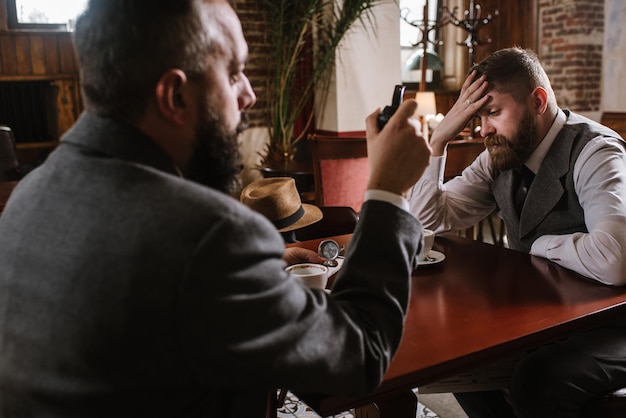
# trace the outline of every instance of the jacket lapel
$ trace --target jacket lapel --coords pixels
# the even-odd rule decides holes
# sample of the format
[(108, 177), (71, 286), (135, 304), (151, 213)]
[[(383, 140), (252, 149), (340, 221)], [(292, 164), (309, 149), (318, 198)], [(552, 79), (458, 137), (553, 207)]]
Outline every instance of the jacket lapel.
[(495, 180), (492, 189), (495, 200), (503, 213), (512, 215), (510, 217), (517, 216), (513, 198), (514, 188), (513, 170), (507, 170), (500, 173)]
[(528, 192), (525, 205), (521, 213), (520, 226), (520, 237), (527, 235), (549, 214), (561, 199), (565, 191), (563, 185), (564, 177), (569, 170), (571, 150), (577, 133), (571, 126), (566, 124), (556, 138), (539, 169)]

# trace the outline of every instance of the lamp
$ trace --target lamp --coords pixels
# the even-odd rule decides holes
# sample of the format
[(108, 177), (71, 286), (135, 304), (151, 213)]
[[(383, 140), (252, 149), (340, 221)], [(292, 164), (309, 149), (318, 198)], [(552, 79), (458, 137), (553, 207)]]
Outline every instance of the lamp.
[(420, 121), (424, 137), (428, 140), (429, 134), (428, 123), (427, 119), (427, 115), (434, 115), (437, 113), (436, 106), (436, 102), (435, 93), (433, 92), (418, 91), (416, 94), (415, 99), (418, 103), (418, 106), (414, 114)]
[(421, 80), (419, 84), (419, 90), (424, 92), (427, 88), (427, 83), (435, 83), (432, 87), (438, 83), (434, 74), (433, 71), (439, 71), (443, 70), (443, 64), (441, 59), (437, 53), (433, 51), (426, 50), (425, 54), (423, 48), (419, 48), (413, 52), (405, 62), (404, 66), (407, 71), (419, 71), (419, 79)]
[[(417, 70), (421, 70), (421, 61), (425, 51), (421, 48), (415, 51), (407, 60), (405, 63), (405, 68), (410, 71)], [(430, 51), (426, 51), (426, 69), (433, 70), (442, 70), (443, 66), (442, 62), (439, 56), (436, 52)]]
[(422, 21), (408, 21), (408, 16), (401, 16), (405, 21), (418, 29), (421, 33), (421, 39), (416, 43), (412, 45), (415, 47), (420, 46), (422, 47), (414, 52), (409, 58), (405, 64), (406, 68), (410, 71), (419, 69), (421, 73), (421, 80), (419, 90), (426, 91), (426, 74), (427, 70), (441, 70), (443, 67), (441, 60), (437, 54), (428, 50), (427, 46), (429, 43), (435, 45), (441, 45), (443, 42), (429, 39), (429, 33), (434, 30), (437, 30), (444, 25), (448, 23), (446, 19), (438, 20), (429, 20), (429, 0), (425, 0), (422, 17)]

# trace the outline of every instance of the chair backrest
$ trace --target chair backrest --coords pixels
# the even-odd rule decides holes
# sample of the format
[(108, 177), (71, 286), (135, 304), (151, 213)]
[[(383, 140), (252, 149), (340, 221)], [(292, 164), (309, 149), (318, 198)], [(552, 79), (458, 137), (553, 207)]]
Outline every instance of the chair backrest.
[(601, 117), (600, 123), (614, 130), (624, 138), (626, 139), (626, 112), (604, 112)]
[(482, 138), (473, 138), (471, 139), (461, 139), (450, 141), (447, 146), (447, 150), (446, 165), (444, 171), (444, 180), (446, 181), (456, 176), (460, 175), (463, 170), (472, 163), (481, 152), (485, 150), (485, 147)]
[(365, 136), (352, 136), (309, 134), (308, 139), (311, 145), (315, 190), (315, 201), (318, 206), (348, 206), (358, 213), (361, 209), (369, 175), (369, 167), (367, 157), (367, 148)]
[(21, 178), (20, 167), (16, 149), (15, 142), (12, 130), (8, 126), (0, 125), (0, 181), (14, 181)]

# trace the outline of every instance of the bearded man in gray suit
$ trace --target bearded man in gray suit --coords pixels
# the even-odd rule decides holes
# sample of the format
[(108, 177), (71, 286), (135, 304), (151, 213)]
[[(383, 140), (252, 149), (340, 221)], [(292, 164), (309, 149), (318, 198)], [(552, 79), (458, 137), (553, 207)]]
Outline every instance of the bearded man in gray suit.
[(408, 300), (411, 273), (421, 240), (421, 227), (402, 196), (426, 169), (430, 149), (412, 116), (417, 102), (405, 102), (382, 132), (376, 126), (377, 110), (366, 121), (371, 170), (366, 202), (332, 294), (310, 288), (284, 271), (285, 265), (300, 261), (322, 261), (315, 253), (293, 248), (285, 251), (283, 240), (271, 223), (229, 196), (240, 167), (237, 142), (244, 111), (257, 100), (244, 71), (248, 50), (238, 18), (226, 0), (93, 0), (76, 24), (75, 41), (86, 110), (44, 164), (20, 182), (0, 219), (0, 417), (263, 417), (269, 388), (283, 387), (301, 391), (346, 394), (366, 393), (377, 387), (401, 339)]
[[(517, 48), (508, 48), (496, 52), (474, 67), (463, 86), (459, 98), (431, 136), (432, 157), (430, 166), (411, 192), (411, 209), (426, 227), (440, 232), (470, 227), (495, 211), (505, 222), (509, 248), (550, 259), (589, 278), (608, 285), (625, 285), (626, 279), (626, 143), (616, 132), (573, 112), (559, 108), (548, 77), (534, 52)], [(618, 322), (574, 335), (564, 341), (536, 350), (521, 361), (513, 375), (507, 402), (500, 392), (472, 392), (455, 395), (471, 418), (543, 417), (578, 418), (591, 401), (626, 385), (626, 320)], [(441, 177), (447, 143), (456, 137), (474, 115), (480, 119), (480, 133), (485, 139), (486, 150), (459, 176), (444, 184)]]

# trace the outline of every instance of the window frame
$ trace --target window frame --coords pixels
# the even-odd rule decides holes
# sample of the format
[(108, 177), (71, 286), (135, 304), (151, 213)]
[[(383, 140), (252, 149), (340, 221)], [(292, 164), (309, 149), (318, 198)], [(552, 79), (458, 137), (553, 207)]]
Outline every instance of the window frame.
[(19, 23), (17, 16), (17, 9), (16, 0), (6, 0), (6, 8), (8, 29), (43, 30), (50, 31), (67, 32), (71, 31), (67, 28), (67, 24), (59, 23)]

